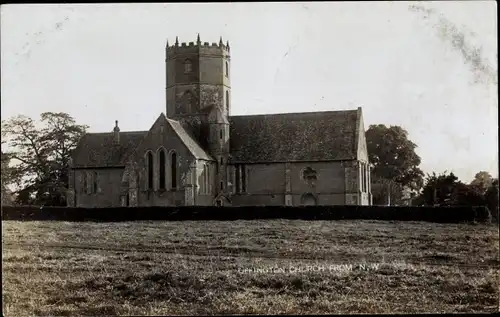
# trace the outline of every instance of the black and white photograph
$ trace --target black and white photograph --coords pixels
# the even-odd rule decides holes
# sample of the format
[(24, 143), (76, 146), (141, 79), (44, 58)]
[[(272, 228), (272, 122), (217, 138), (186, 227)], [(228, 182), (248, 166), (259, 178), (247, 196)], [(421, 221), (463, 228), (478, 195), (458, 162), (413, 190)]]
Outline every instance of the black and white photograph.
[(1, 124), (2, 316), (233, 315), (492, 313), (500, 311), (497, 1), (334, 1), (330, 2), (97, 3), (5, 4), (1, 6)]

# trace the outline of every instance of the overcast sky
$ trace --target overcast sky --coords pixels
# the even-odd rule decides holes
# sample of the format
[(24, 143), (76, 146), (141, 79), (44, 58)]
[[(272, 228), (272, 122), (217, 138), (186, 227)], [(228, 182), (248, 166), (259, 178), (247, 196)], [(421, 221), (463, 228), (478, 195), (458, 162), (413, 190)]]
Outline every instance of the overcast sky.
[(79, 123), (90, 125), (90, 132), (110, 132), (118, 119), (122, 131), (148, 129), (161, 112), (165, 112), (165, 46), (167, 38), (173, 44), (177, 35), (180, 42), (196, 41), (198, 31), (202, 42), (218, 42), (220, 36), (229, 41), (231, 49), (232, 115), (341, 110), (362, 107), (366, 129), (371, 124), (401, 125), (409, 132), (409, 138), (417, 144), (424, 172), (454, 171), (462, 181), (469, 181), (482, 169), (498, 175), (497, 9), (494, 1), (449, 2), (382, 2), (262, 3), (55, 5), (1, 5), (1, 110), (2, 120), (20, 113), (38, 119), (41, 112), (49, 111), (70, 113)]

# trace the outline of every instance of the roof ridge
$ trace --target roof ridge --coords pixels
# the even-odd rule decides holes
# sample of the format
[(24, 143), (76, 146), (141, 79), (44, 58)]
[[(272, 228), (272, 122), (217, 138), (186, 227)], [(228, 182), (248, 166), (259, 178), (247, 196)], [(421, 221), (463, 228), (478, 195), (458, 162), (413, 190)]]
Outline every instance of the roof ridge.
[(321, 111), (301, 112), (295, 112), (289, 113), (291, 112), (283, 113), (275, 113), (261, 114), (241, 115), (233, 115), (229, 116), (229, 118), (238, 117), (247, 117), (268, 116), (279, 116), (294, 115), (315, 114), (328, 114), (346, 112), (355, 112), (358, 110), (356, 109), (346, 109), (344, 110), (337, 110)]
[(143, 144), (144, 140), (148, 137), (151, 132), (152, 127), (159, 121), (162, 117), (168, 120), (164, 114), (162, 112), (153, 123), (149, 129), (146, 131), (141, 131), (145, 133), (145, 134), (141, 140), (136, 144), (134, 148), (129, 151), (130, 152), (122, 158), (122, 161), (126, 161), (131, 157), (137, 153), (137, 149)]
[[(147, 130), (134, 130), (132, 131), (120, 131), (120, 135), (122, 133), (144, 133), (149, 131)], [(106, 134), (108, 135), (113, 133), (113, 131), (109, 131), (111, 132), (87, 132), (84, 134), (91, 134), (93, 135), (104, 134), (102, 135)]]

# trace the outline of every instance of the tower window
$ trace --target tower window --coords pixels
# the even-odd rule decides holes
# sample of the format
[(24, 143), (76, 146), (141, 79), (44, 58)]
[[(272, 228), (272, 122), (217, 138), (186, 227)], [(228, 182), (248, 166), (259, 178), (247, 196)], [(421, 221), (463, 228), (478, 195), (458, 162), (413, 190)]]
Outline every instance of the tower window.
[(190, 60), (186, 59), (184, 63), (184, 73), (188, 73), (192, 72), (192, 64)]
[(226, 90), (226, 108), (228, 115), (229, 113), (229, 91)]
[(225, 64), (226, 68), (225, 69), (226, 72), (225, 73), (226, 77), (229, 77), (229, 65), (227, 61)]
[(222, 181), (221, 180), (220, 185), (221, 190), (225, 189), (224, 188), (224, 185)]
[(222, 167), (223, 163), (223, 158), (221, 158), (220, 160), (220, 164)]
[(221, 128), (220, 133), (220, 139), (223, 139), (223, 131)]

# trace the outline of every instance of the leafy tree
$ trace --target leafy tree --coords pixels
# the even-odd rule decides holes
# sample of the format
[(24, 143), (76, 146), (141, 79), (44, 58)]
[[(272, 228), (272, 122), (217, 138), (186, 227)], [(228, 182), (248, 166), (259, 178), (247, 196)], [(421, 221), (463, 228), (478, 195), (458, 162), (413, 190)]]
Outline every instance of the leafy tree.
[(420, 196), (419, 203), (425, 205), (431, 206), (436, 205), (452, 205), (451, 199), (456, 197), (452, 194), (454, 194), (454, 189), (458, 183), (458, 178), (452, 173), (447, 175), (445, 171), (443, 174), (437, 175), (433, 172), (432, 174), (428, 174), (425, 181), (425, 185)]
[(399, 205), (403, 204), (403, 189), (402, 185), (392, 180), (376, 177), (371, 180), (372, 183), (371, 186), (372, 197), (374, 205)]
[(12, 175), (10, 164), (10, 159), (9, 155), (2, 150), (1, 153), (1, 181), (2, 187), (8, 185), (12, 183), (12, 178), (11, 173)]
[(421, 160), (419, 156), (415, 153), (416, 144), (409, 140), (407, 131), (398, 126), (387, 126), (381, 124), (377, 125), (371, 125), (366, 132), (367, 147), (371, 168), (373, 204), (386, 204), (390, 190), (391, 204), (398, 204), (402, 203), (403, 192), (405, 188), (410, 189), (414, 194), (422, 188), (424, 175), (422, 171), (419, 167)]
[(494, 219), (499, 220), (499, 182), (498, 178), (496, 178), (492, 180), (492, 184), (491, 185), (487, 190), (484, 196), (486, 201), (486, 203)]
[[(2, 205), (6, 205), (11, 203), (11, 194), (12, 194), (8, 187), (8, 185), (12, 183), (11, 179), (12, 171), (11, 173), (11, 168), (9, 164), (10, 163), (10, 159), (9, 155), (2, 150), (1, 153), (1, 193)], [(3, 139), (2, 141), (2, 145), (4, 143)]]
[(29, 117), (20, 115), (12, 118), (6, 122), (2, 122), (2, 130), (7, 137), (10, 150), (10, 157), (16, 164), (12, 166), (12, 181), (20, 188), (18, 199), (20, 203), (26, 204), (30, 203), (52, 205), (65, 205), (65, 193), (68, 181), (68, 165), (71, 153), (88, 127), (84, 125), (77, 125), (74, 119), (66, 113), (45, 112), (41, 114), (42, 128), (36, 127), (35, 122)]
[(476, 174), (474, 179), (470, 184), (470, 185), (475, 186), (481, 190), (484, 194), (492, 185), (494, 180), (492, 176), (488, 172), (484, 171), (480, 171), (480, 172)]
[(464, 206), (482, 206), (486, 205), (486, 200), (481, 188), (475, 185), (467, 185), (460, 181), (457, 176), (452, 173), (448, 174), (445, 172), (439, 175), (433, 174), (427, 176), (424, 188), (418, 200), (418, 204), (422, 205), (455, 206), (459, 205)]

